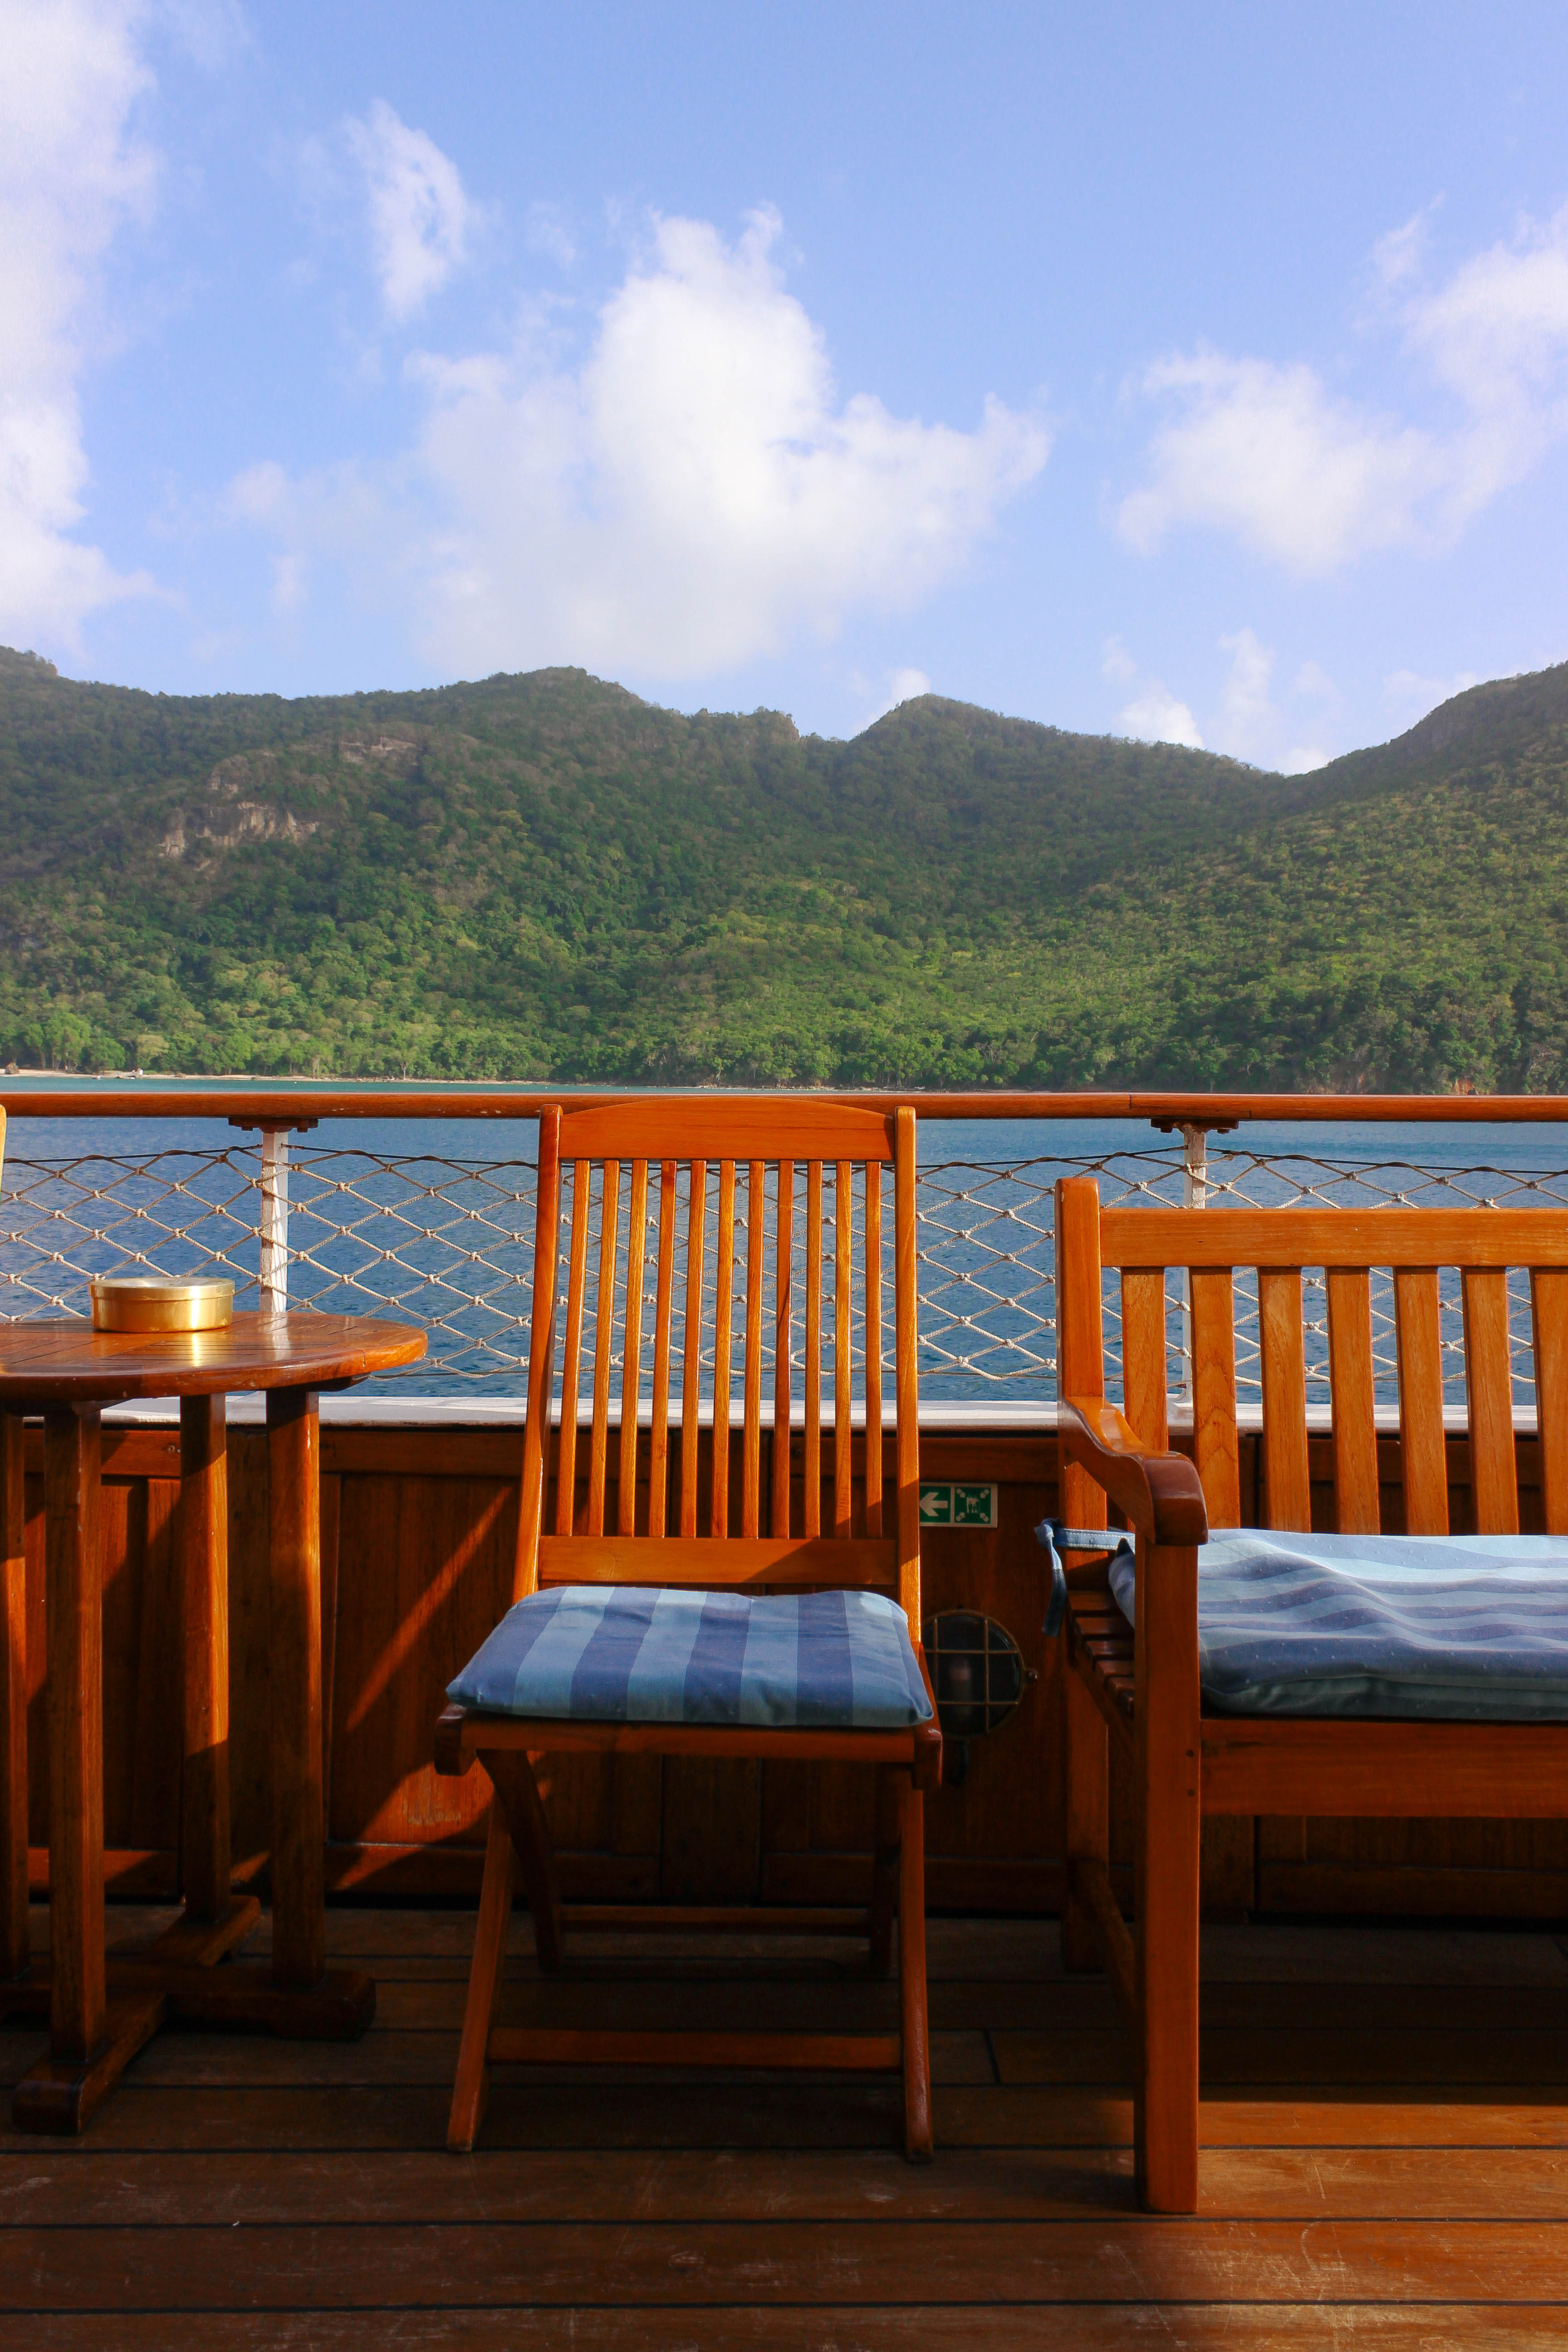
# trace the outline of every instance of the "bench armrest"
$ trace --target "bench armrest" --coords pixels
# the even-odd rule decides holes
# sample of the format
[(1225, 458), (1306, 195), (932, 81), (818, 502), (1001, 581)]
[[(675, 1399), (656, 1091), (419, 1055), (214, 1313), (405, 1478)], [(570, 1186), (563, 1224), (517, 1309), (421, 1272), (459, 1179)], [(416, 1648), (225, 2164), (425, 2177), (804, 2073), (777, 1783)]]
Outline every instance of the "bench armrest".
[(1094, 1477), (1140, 1535), (1155, 1545), (1188, 1546), (1207, 1541), (1208, 1524), (1202, 1487), (1194, 1465), (1183, 1454), (1150, 1453), (1117, 1408), (1100, 1399), (1068, 1399), (1059, 1406), (1059, 1433), (1064, 1453)]

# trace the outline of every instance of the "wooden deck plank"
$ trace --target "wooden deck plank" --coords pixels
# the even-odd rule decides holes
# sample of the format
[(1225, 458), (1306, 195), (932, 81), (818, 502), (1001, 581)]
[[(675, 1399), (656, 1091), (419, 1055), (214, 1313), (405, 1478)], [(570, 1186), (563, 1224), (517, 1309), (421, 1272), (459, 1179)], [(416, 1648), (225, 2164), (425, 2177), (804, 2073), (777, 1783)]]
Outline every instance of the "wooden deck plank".
[[(331, 2312), (202, 2315), (203, 2352), (381, 2352), (387, 2342), (423, 2352), (692, 2352), (695, 2344), (744, 2345), (761, 2352), (973, 2352), (976, 2317), (972, 2307), (873, 2310), (858, 2306), (771, 2311), (752, 2306), (708, 2306), (697, 2335), (689, 2312), (597, 2310), (397, 2312), (394, 2339), (385, 2315)], [(1517, 2352), (1521, 2346), (1568, 2345), (1568, 2311), (1546, 2306), (1426, 2305), (1407, 2308), (1335, 2304), (1250, 2305), (1239, 2319), (1234, 2306), (1129, 2305), (1076, 2308), (1049, 2315), (1050, 2340), (1067, 2352), (1120, 2352), (1126, 2345), (1150, 2345), (1167, 2352)], [(28, 2341), (51, 2352), (168, 2352), (170, 2326), (163, 2315), (28, 2318)], [(1037, 2306), (987, 2308), (983, 2323), (988, 2352), (1039, 2352), (1043, 2315)]]
[(1106, 2223), (1095, 2221), (784, 2223), (758, 2217), (742, 2229), (720, 2223), (462, 2224), (410, 2231), (405, 2227), (92, 2228), (0, 2232), (0, 2310), (257, 2310), (626, 2305), (639, 2309), (732, 2305), (1121, 2305), (1129, 2302), (1456, 2302), (1468, 2295), (1519, 2304), (1559, 2303), (1566, 2294), (1568, 2232), (1555, 2223), (1190, 2220), (1126, 2213), (1114, 2223), (1115, 2260), (1107, 2260)]
[[(76, 2149), (65, 2159), (0, 2169), (5, 2228), (107, 2227), (197, 2227), (612, 2221), (639, 2222), (919, 2221), (1040, 2221), (1097, 2213), (1112, 2219), (1132, 2211), (1131, 2150), (949, 2149), (941, 2167), (910, 2167), (896, 2149), (691, 2151), (674, 2166), (664, 2150), (521, 2151), (484, 2147), (456, 2161), (445, 2149), (384, 2150), (348, 2164), (338, 2150), (143, 2155), (129, 2168), (121, 2153)], [(1209, 2219), (1568, 2221), (1568, 2149), (1300, 2149), (1214, 2150), (1204, 2167), (1201, 2210)]]

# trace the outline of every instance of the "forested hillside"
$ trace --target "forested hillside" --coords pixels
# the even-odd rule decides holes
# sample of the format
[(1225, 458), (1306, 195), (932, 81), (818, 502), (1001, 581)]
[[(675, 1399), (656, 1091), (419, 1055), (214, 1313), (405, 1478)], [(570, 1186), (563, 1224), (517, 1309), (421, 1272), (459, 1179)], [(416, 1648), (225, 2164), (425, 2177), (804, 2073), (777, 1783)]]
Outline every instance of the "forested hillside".
[(1203, 753), (1068, 734), (926, 696), (847, 744), (804, 737), (780, 714), (679, 716), (574, 670), (547, 671), (435, 690), (286, 701), (269, 697), (170, 698), (66, 680), (32, 656), (0, 651), (0, 1055), (30, 1066), (673, 1081), (1568, 1087), (1568, 667), (1471, 690), (1394, 743), (1290, 781)]

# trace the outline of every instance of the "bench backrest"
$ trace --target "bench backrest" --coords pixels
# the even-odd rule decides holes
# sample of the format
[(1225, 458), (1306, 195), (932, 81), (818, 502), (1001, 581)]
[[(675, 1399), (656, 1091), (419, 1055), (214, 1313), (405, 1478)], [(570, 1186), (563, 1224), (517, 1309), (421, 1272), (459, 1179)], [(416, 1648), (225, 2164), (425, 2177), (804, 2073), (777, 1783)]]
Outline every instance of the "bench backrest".
[[(785, 1588), (867, 1587), (896, 1592), (918, 1641), (920, 1609), (914, 1114), (740, 1097), (545, 1110), (541, 1121), (534, 1297), (516, 1593), (566, 1581)], [(884, 1194), (890, 1174), (897, 1474), (893, 1511), (883, 1496)], [(864, 1532), (856, 1532), (851, 1472), (852, 1353), (864, 1360)], [(542, 1523), (558, 1322), (562, 1349), (555, 1527)], [(704, 1361), (713, 1368), (710, 1492), (699, 1494), (700, 1396)], [(791, 1492), (792, 1351), (801, 1349), (804, 1427), (798, 1507)], [(833, 1483), (830, 1524), (823, 1526), (824, 1358), (831, 1364)], [(739, 1492), (731, 1489), (731, 1389), (738, 1373), (742, 1389)], [(772, 1340), (771, 1458), (763, 1483), (764, 1328)], [(584, 1502), (577, 1398), (591, 1361), (591, 1404)], [(611, 1393), (617, 1338), (620, 1349), (618, 1429), (611, 1430)], [(651, 1376), (651, 1423), (638, 1430), (645, 1367)], [(678, 1471), (671, 1474), (672, 1391), (679, 1398)], [(616, 1484), (614, 1528), (605, 1527), (610, 1476)]]
[(1237, 1526), (1240, 1517), (1236, 1362), (1235, 1269), (1257, 1270), (1268, 1526), (1305, 1530), (1310, 1527), (1302, 1270), (1322, 1270), (1326, 1295), (1336, 1527), (1342, 1533), (1378, 1532), (1380, 1515), (1371, 1303), (1373, 1271), (1387, 1273), (1393, 1294), (1405, 1532), (1448, 1533), (1448, 1493), (1443, 1406), (1439, 1269), (1458, 1270), (1476, 1531), (1519, 1531), (1508, 1270), (1528, 1270), (1545, 1531), (1568, 1534), (1568, 1215), (1555, 1209), (1262, 1209), (1101, 1208), (1094, 1180), (1077, 1177), (1056, 1186), (1059, 1393), (1103, 1397), (1102, 1268), (1121, 1270), (1125, 1416), (1151, 1449), (1166, 1449), (1166, 1270), (1186, 1269), (1190, 1298), (1194, 1454), (1212, 1527)]

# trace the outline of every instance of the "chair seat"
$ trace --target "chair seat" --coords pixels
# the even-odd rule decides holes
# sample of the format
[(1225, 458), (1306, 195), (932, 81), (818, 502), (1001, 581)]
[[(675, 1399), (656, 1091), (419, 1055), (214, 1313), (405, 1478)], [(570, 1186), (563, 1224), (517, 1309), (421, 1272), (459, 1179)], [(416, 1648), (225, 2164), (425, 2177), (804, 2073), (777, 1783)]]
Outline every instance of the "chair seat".
[(513, 1606), (448, 1688), (448, 1697), (464, 1707), (518, 1716), (617, 1721), (869, 1729), (905, 1727), (929, 1720), (932, 1710), (901, 1607), (882, 1594), (854, 1590), (767, 1596), (626, 1586), (565, 1585), (528, 1596)]

